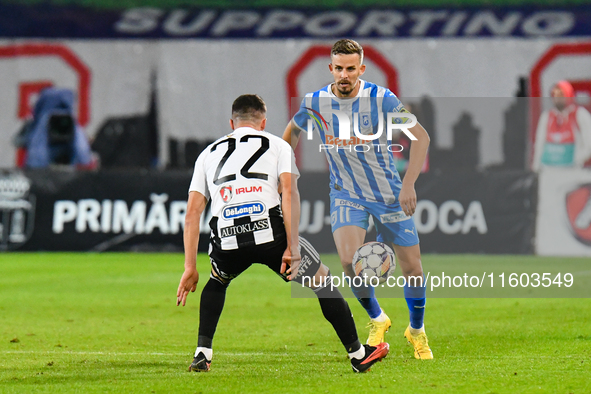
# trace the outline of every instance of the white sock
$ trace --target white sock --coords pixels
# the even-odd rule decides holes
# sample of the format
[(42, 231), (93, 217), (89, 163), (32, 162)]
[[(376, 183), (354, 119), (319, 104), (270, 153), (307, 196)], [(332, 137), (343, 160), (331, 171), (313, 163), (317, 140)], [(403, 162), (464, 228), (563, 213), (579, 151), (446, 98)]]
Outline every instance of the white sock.
[(201, 352), (203, 353), (208, 361), (211, 361), (212, 359), (212, 352), (213, 352), (211, 348), (201, 347), (197, 347), (196, 351), (195, 352), (195, 358)]
[(385, 322), (388, 317), (382, 310), (379, 316), (373, 319), (372, 320), (380, 323)]
[(350, 353), (348, 353), (349, 358), (352, 359), (354, 358), (359, 359), (363, 359), (361, 358), (365, 357), (365, 348), (362, 344), (359, 349), (357, 351)]
[(421, 333), (423, 333), (425, 332), (424, 325), (421, 328), (417, 329), (412, 328), (412, 326), (411, 325), (409, 330), (411, 334), (411, 335), (415, 336)]

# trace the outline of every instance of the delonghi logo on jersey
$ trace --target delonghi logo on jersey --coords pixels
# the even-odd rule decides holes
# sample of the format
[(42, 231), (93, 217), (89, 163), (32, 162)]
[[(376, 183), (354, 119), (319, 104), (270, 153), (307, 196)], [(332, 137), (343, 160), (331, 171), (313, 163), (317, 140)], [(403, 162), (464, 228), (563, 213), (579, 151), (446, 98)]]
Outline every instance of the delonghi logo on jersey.
[(380, 215), (380, 221), (383, 223), (395, 223), (409, 219), (411, 218), (405, 214), (404, 211), (397, 211), (399, 212), (394, 212), (386, 214)]
[(226, 227), (220, 229), (220, 237), (223, 238), (243, 234), (265, 229), (269, 229), (269, 223), (268, 219), (262, 219), (257, 221)]
[(29, 193), (31, 182), (23, 174), (5, 172), (0, 174), (0, 250), (13, 249), (25, 243), (32, 235), (34, 223), (35, 203), (35, 196)]
[(350, 201), (342, 199), (337, 199), (339, 198), (335, 199), (335, 206), (347, 206), (352, 207), (359, 210), (365, 210), (365, 206), (364, 208), (363, 205)]
[(585, 184), (572, 191), (566, 195), (566, 210), (571, 229), (577, 240), (587, 245), (591, 245), (591, 184)]
[(265, 204), (258, 202), (254, 202), (252, 203), (248, 203), (235, 205), (224, 208), (222, 212), (222, 217), (225, 219), (232, 219), (252, 215), (259, 215), (265, 212)]
[(222, 200), (226, 203), (230, 201), (232, 199), (233, 195), (232, 190), (232, 186), (225, 186), (220, 189), (220, 193)]

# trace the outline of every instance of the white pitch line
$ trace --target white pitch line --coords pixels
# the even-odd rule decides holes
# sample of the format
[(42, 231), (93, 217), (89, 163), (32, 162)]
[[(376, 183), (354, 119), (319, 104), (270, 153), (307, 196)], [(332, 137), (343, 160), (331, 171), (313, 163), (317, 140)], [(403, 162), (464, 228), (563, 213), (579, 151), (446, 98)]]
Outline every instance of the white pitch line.
[[(171, 353), (149, 352), (144, 353), (140, 352), (95, 352), (73, 351), (40, 351), (16, 350), (14, 351), (0, 351), (0, 354), (53, 354), (76, 355), (97, 355), (120, 356), (134, 356), (138, 355), (143, 356), (186, 356), (192, 354), (191, 352), (177, 353)], [(254, 352), (230, 352), (220, 351), (215, 353), (216, 355), (223, 356), (233, 356), (237, 357), (256, 356), (280, 356), (278, 357), (294, 355), (294, 353), (287, 352), (279, 354), (274, 353)], [(340, 356), (340, 353), (306, 353), (306, 355), (317, 356)]]
[[(189, 356), (193, 353), (186, 352), (184, 353), (136, 352), (99, 352), (67, 351), (34, 351), (17, 350), (13, 351), (0, 351), (0, 354), (49, 354), (72, 355), (96, 355), (119, 356), (144, 356), (148, 355), (153, 356)], [(217, 356), (243, 357), (253, 356), (259, 357), (261, 356), (270, 357), (289, 357), (295, 354), (288, 351), (282, 354), (258, 352), (227, 352), (221, 351), (214, 354)], [(527, 356), (520, 356), (516, 355), (512, 356), (488, 356), (482, 355), (470, 357), (471, 356), (446, 355), (444, 358), (448, 360), (487, 359), (527, 359)], [(302, 355), (318, 357), (322, 356), (327, 357), (343, 358), (344, 353), (340, 352), (337, 353), (331, 352), (322, 353), (318, 352), (314, 353), (300, 352), (297, 355)], [(571, 359), (584, 358), (584, 355), (564, 355), (560, 356), (550, 355), (536, 355), (535, 358)], [(390, 358), (395, 358), (399, 359), (398, 356), (391, 356)], [(440, 360), (443, 359), (440, 355)]]

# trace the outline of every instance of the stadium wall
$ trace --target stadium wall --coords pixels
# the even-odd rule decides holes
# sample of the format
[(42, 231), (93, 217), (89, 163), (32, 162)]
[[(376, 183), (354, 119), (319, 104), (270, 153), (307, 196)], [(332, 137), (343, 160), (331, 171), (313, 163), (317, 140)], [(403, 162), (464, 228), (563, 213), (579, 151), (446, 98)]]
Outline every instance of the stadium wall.
[[(148, 172), (126, 171), (103, 171), (95, 173), (49, 171), (4, 171), (0, 177), (0, 210), (2, 217), (0, 228), (0, 250), (101, 251), (141, 250), (146, 251), (182, 251), (184, 219), (187, 192), (192, 174), (184, 171)], [(414, 218), (424, 252), (457, 253), (533, 253), (532, 240), (535, 221), (535, 208), (536, 184), (534, 175), (526, 172), (500, 171), (492, 173), (464, 172), (421, 176), (416, 186), (420, 198)], [(303, 172), (300, 184), (302, 204), (300, 226), (301, 234), (310, 240), (321, 253), (336, 253), (330, 227), (328, 179), (327, 173), (309, 173)], [(200, 250), (207, 251), (210, 213), (207, 209), (201, 224)], [(367, 238), (376, 237), (373, 225)]]
[[(214, 140), (228, 132), (229, 106), (236, 96), (247, 92), (260, 94), (269, 106), (268, 131), (280, 135), (290, 117), (291, 99), (330, 83), (328, 47), (339, 37), (353, 37), (365, 45), (368, 70), (363, 78), (389, 87), (412, 107), (427, 100), (432, 106), (430, 172), (419, 177), (419, 213), (416, 220), (425, 251), (564, 254), (591, 255), (586, 236), (591, 224), (585, 221), (588, 180), (584, 172), (569, 175), (541, 174), (539, 211), (536, 225), (536, 175), (522, 171), (528, 168), (527, 158), (515, 158), (509, 172), (507, 146), (513, 143), (522, 153), (519, 137), (511, 141), (502, 127), (510, 112), (529, 111), (529, 118), (518, 120), (515, 132), (534, 138), (532, 132), (544, 102), (514, 103), (513, 96), (547, 96), (552, 83), (563, 78), (572, 81), (585, 106), (591, 109), (591, 8), (585, 5), (574, 7), (510, 7), (447, 9), (402, 7), (395, 9), (300, 9), (271, 8), (246, 10), (150, 8), (110, 9), (49, 4), (34, 6), (16, 3), (0, 6), (0, 168), (13, 168), (16, 152), (10, 141), (29, 115), (39, 90), (48, 85), (71, 88), (77, 95), (77, 117), (92, 139), (113, 119), (155, 121), (158, 127), (159, 169), (171, 167), (170, 142)], [(182, 220), (189, 172), (109, 172), (82, 174), (66, 172), (5, 172), (0, 179), (1, 250), (180, 250)], [(326, 163), (313, 144), (301, 144), (297, 163), (304, 172), (302, 232), (328, 253), (333, 247), (329, 228), (327, 190), (323, 190)], [(440, 166), (439, 159), (477, 150), (478, 154)], [(470, 119), (463, 135), (455, 130), (468, 113)], [(457, 145), (479, 130), (468, 149)], [(448, 172), (459, 164), (463, 172)], [(534, 227), (538, 230), (534, 249)]]
[[(72, 40), (0, 39), (0, 126), (0, 138), (8, 143), (0, 144), (0, 167), (12, 167), (15, 162), (15, 149), (9, 142), (28, 115), (36, 97), (35, 86), (53, 85), (70, 88), (77, 92), (79, 119), (92, 139), (104, 123), (113, 118), (147, 114), (155, 92), (158, 115), (160, 167), (167, 167), (169, 160), (169, 140), (216, 139), (228, 131), (229, 108), (234, 98), (246, 92), (256, 92), (266, 100), (269, 110), (268, 131), (281, 135), (289, 118), (290, 97), (299, 97), (330, 82), (328, 49), (323, 54), (311, 57), (309, 49), (329, 46), (334, 40), (291, 39), (287, 40), (236, 39), (162, 40)], [(447, 38), (390, 40), (364, 39), (362, 43), (376, 52), (380, 58), (367, 58), (368, 70), (363, 78), (388, 86), (407, 101), (416, 101), (425, 96), (438, 98), (465, 97), (465, 106), (450, 110), (444, 100), (435, 100), (436, 148), (453, 147), (453, 125), (465, 111), (471, 112), (474, 124), (481, 130), (478, 167), (482, 168), (503, 163), (502, 118), (512, 103), (506, 101), (473, 100), (479, 97), (511, 97), (515, 95), (520, 77), (528, 77), (533, 67), (551, 48), (564, 42), (563, 38), (528, 39), (507, 37), (503, 39), (475, 38), (451, 39)], [(588, 81), (591, 55), (584, 53), (577, 56), (563, 56), (546, 65), (539, 73), (539, 92), (546, 95), (552, 83), (560, 79)], [(301, 152), (300, 166), (305, 170), (325, 170), (325, 161), (310, 148)], [(569, 38), (568, 42), (585, 43), (587, 39)], [(293, 72), (303, 61), (305, 68)]]

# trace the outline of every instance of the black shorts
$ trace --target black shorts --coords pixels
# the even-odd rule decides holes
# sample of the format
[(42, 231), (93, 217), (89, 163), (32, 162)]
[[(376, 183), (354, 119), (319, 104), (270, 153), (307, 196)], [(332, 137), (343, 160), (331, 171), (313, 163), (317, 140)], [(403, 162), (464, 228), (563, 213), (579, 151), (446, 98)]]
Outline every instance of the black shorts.
[(267, 266), (281, 277), (284, 281), (288, 281), (287, 276), (280, 273), (282, 261), (282, 257), (287, 247), (287, 240), (284, 238), (264, 244), (250, 246), (228, 251), (221, 250), (214, 247), (210, 254), (210, 258), (212, 269), (210, 277), (224, 284), (228, 283), (232, 280), (237, 277), (254, 263), (259, 263)]
[[(214, 247), (210, 253), (210, 260), (212, 268), (210, 277), (218, 281), (223, 284), (227, 284), (251, 266), (252, 264), (259, 263), (267, 266), (281, 277), (284, 281), (288, 281), (286, 274), (280, 273), (283, 255), (287, 247), (287, 240), (284, 238), (264, 244), (251, 246), (229, 251), (224, 251)], [(301, 271), (295, 281), (299, 282), (302, 275), (314, 276), (321, 264), (319, 256), (317, 252), (308, 241), (300, 236)]]

